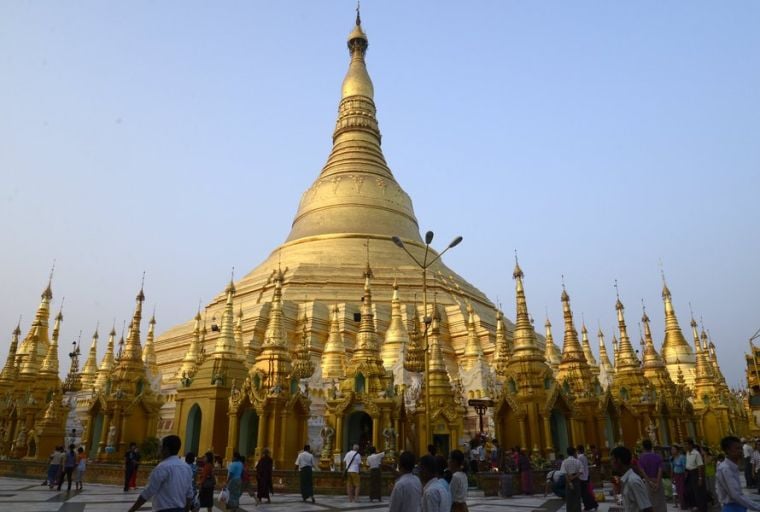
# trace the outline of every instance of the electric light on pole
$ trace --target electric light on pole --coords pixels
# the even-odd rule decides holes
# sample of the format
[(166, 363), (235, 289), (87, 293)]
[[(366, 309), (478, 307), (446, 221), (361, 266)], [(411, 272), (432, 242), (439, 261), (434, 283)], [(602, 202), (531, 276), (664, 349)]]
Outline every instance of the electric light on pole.
[(431, 231), (427, 231), (425, 235), (425, 249), (423, 257), (421, 261), (410, 252), (402, 240), (397, 236), (391, 237), (394, 244), (403, 250), (421, 270), (422, 274), (423, 310), (423, 318), (424, 328), (423, 332), (424, 346), (422, 350), (424, 354), (424, 365), (425, 413), (428, 443), (432, 443), (432, 434), (433, 430), (430, 419), (431, 406), (430, 406), (429, 377), (429, 348), (428, 339), (429, 327), (432, 322), (432, 317), (428, 315), (427, 302), (427, 286), (426, 282), (427, 274), (427, 269), (437, 261), (450, 249), (456, 246), (462, 242), (463, 238), (462, 236), (455, 237), (444, 250), (428, 261), (431, 250), (430, 245), (433, 240), (435, 234)]

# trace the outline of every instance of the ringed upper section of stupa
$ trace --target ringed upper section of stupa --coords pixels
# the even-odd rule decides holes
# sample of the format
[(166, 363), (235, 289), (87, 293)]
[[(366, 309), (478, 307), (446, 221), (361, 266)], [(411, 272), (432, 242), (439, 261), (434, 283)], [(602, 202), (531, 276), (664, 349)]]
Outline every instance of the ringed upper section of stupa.
[[(274, 290), (273, 276), (279, 267), (283, 273), (282, 292), (286, 322), (300, 322), (303, 315), (324, 323), (325, 333), (332, 305), (341, 304), (342, 316), (348, 318), (360, 309), (367, 265), (371, 266), (373, 298), (375, 302), (377, 329), (381, 336), (390, 321), (390, 305), (396, 281), (402, 303), (411, 308), (416, 300), (421, 313), (422, 281), (420, 269), (403, 250), (394, 244), (392, 237), (398, 236), (413, 255), (422, 261), (425, 249), (411, 199), (396, 180), (387, 164), (381, 148), (381, 136), (377, 121), (373, 86), (365, 62), (368, 40), (357, 14), (356, 23), (348, 37), (350, 63), (343, 81), (332, 150), (317, 178), (303, 194), (288, 237), (282, 245), (274, 249), (268, 258), (237, 282), (235, 304), (242, 306), (244, 339), (248, 340), (264, 327), (266, 312)], [(473, 306), (483, 338), (492, 338), (496, 322), (495, 306), (485, 295), (438, 260), (428, 271), (428, 302), (436, 300), (448, 316), (452, 339), (460, 337), (462, 346), (467, 335), (467, 303)], [(178, 365), (192, 337), (193, 324), (191, 320), (166, 331), (156, 342), (157, 355), (162, 366)], [(220, 317), (227, 297), (222, 291), (206, 308), (207, 318)], [(453, 350), (457, 350), (459, 343), (452, 340)]]

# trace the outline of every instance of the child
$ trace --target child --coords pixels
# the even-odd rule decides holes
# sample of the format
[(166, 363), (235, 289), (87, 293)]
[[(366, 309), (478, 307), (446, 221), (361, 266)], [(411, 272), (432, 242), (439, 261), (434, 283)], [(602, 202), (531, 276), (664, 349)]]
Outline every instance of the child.
[(85, 453), (83, 447), (80, 446), (77, 451), (78, 453), (78, 461), (76, 469), (76, 490), (83, 490), (83, 479), (86, 468), (86, 460), (87, 458)]

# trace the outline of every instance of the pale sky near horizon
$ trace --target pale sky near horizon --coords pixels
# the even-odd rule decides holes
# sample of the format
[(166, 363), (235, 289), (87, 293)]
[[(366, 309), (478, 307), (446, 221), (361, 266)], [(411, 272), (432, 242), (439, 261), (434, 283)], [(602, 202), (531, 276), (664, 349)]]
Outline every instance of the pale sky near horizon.
[[(562, 340), (560, 275), (564, 274), (579, 330), (582, 312), (592, 334), (600, 323), (609, 343), (616, 325), (614, 279), (618, 279), (630, 334), (635, 343), (643, 298), (659, 349), (663, 336), (660, 260), (667, 277), (681, 325), (689, 341), (689, 302), (711, 334), (729, 384), (743, 384), (746, 341), (760, 326), (760, 232), (760, 3), (753, 1), (527, 2), (363, 1), (362, 20), (370, 42), (366, 63), (374, 83), (384, 154), (397, 180), (412, 198), (421, 230), (434, 229), (438, 247), (460, 233), (465, 241), (445, 257), (447, 264), (514, 316), (513, 251), (519, 252), (530, 310), (541, 333), (547, 310), (558, 342)], [(0, 328), (0, 362), (4, 361), (19, 314), (26, 333), (55, 258), (54, 311), (65, 295), (62, 341), (66, 348), (82, 329), (85, 354), (96, 322), (100, 322), (102, 357), (106, 331), (130, 318), (143, 270), (148, 314), (156, 305), (159, 333), (192, 317), (201, 298), (205, 303), (225, 287), (232, 265), (242, 275), (259, 264), (287, 235), (301, 195), (318, 174), (329, 153), (342, 80), (349, 62), (345, 42), (354, 20), (354, 1), (226, 2), (175, 1), (69, 2), (8, 0), (0, 4)]]

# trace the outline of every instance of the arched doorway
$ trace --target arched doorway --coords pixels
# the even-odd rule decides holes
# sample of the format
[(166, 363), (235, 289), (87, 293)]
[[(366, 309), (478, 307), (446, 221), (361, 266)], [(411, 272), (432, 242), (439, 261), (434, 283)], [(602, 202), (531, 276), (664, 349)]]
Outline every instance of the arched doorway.
[(344, 453), (350, 450), (353, 444), (358, 444), (362, 451), (372, 444), (373, 435), (372, 422), (370, 415), (363, 411), (353, 411), (347, 418), (345, 424), (345, 434), (343, 442), (344, 448)]
[(550, 419), (552, 435), (552, 443), (556, 452), (561, 454), (565, 454), (567, 449), (570, 444), (567, 420), (565, 415), (560, 409), (554, 408), (551, 413)]
[(104, 417), (102, 412), (98, 412), (91, 421), (93, 422), (90, 431), (90, 445), (88, 455), (93, 458), (98, 452), (99, 444), (102, 434)]
[(498, 438), (502, 447), (506, 448), (510, 448), (521, 445), (521, 439), (519, 425), (519, 420), (517, 419), (515, 411), (506, 402), (500, 410), (498, 422), (499, 427)]
[(246, 457), (252, 456), (255, 452), (257, 445), (259, 422), (259, 418), (255, 411), (251, 409), (247, 409), (240, 417), (239, 429), (238, 450), (240, 454)]
[(626, 407), (622, 405), (621, 410), (621, 417), (622, 439), (624, 446), (636, 446), (639, 439), (639, 433), (638, 420), (634, 414)]
[(200, 434), (202, 413), (198, 404), (194, 404), (189, 411), (186, 427), (186, 433), (187, 451), (191, 451), (194, 453), (198, 454), (199, 448)]

